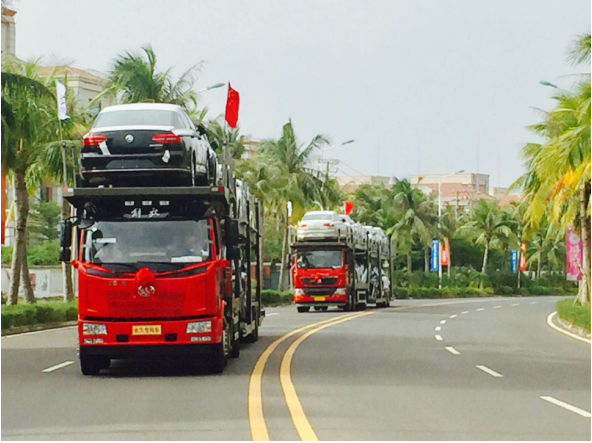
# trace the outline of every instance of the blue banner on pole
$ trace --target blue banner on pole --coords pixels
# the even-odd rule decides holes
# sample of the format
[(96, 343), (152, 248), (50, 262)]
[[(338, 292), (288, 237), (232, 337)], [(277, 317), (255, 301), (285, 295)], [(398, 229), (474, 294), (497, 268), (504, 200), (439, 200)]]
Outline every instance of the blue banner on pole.
[(440, 253), (440, 244), (439, 240), (435, 239), (433, 239), (431, 244), (430, 265), (430, 270), (434, 272), (435, 272), (439, 271)]
[(516, 273), (518, 268), (518, 250), (516, 250), (512, 249), (511, 251), (510, 249), (510, 269), (512, 273)]

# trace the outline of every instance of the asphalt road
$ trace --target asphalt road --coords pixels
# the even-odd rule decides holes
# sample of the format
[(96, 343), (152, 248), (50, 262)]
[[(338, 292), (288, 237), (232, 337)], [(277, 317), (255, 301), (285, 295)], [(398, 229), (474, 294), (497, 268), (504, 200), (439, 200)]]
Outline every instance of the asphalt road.
[[(263, 435), (275, 440), (321, 439), (336, 440), (590, 440), (591, 372), (590, 346), (551, 329), (545, 321), (558, 297), (395, 301), (390, 308), (365, 312), (361, 315), (337, 312), (297, 314), (294, 307), (269, 308), (258, 343), (244, 346), (240, 359), (232, 360), (222, 376), (190, 371), (179, 362), (143, 361), (115, 362), (110, 370), (97, 377), (82, 377), (76, 357), (76, 330), (72, 328), (2, 338), (2, 438), (7, 440), (70, 439), (97, 440), (246, 440)], [(303, 328), (279, 343), (280, 336), (298, 328)]]

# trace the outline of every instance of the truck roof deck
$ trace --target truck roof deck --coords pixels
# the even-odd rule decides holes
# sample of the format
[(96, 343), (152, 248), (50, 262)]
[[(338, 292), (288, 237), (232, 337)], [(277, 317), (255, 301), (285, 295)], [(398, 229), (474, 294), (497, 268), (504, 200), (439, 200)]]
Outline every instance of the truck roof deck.
[[(214, 207), (222, 217), (230, 215), (232, 205), (234, 197), (229, 188), (221, 186), (202, 186), (200, 187), (136, 187), (132, 188), (124, 187), (94, 188), (71, 188), (64, 194), (64, 198), (74, 206), (80, 209), (92, 208), (93, 218), (98, 219), (136, 218), (145, 218), (144, 210), (152, 209), (164, 214), (168, 217), (172, 216), (193, 218), (197, 214), (203, 214), (210, 207)], [(140, 212), (135, 216), (126, 213), (134, 209)]]

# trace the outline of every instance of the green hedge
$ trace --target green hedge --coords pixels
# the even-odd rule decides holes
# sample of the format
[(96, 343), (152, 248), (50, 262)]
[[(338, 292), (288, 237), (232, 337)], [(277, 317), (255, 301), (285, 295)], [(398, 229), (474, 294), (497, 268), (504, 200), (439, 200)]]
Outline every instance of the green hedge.
[(567, 321), (583, 328), (589, 331), (591, 330), (591, 305), (583, 306), (578, 302), (574, 303), (573, 297), (568, 299), (562, 300), (556, 303), (556, 307), (559, 317)]
[[(51, 241), (47, 240), (40, 243), (27, 246), (27, 261), (30, 266), (48, 266), (59, 265), (59, 245), (58, 241)], [(10, 265), (12, 261), (12, 254), (13, 248), (10, 246), (1, 246), (1, 261), (2, 265)]]
[(482, 289), (478, 288), (442, 287), (443, 289), (427, 287), (428, 288), (416, 287), (409, 288), (401, 287), (394, 287), (393, 292), (394, 296), (399, 299), (405, 299), (409, 298), (418, 299), (424, 298), (425, 299), (450, 298), (461, 297), (483, 297), (493, 295), (493, 291), (489, 288)]
[(8, 306), (2, 304), (1, 313), (1, 326), (2, 330), (15, 327), (26, 326), (67, 321), (72, 321), (77, 319), (77, 301), (70, 302), (54, 301), (40, 301), (35, 304), (23, 304)]
[(274, 290), (269, 289), (265, 289), (261, 291), (261, 294), (263, 306), (274, 306), (292, 303), (292, 296), (291, 292), (281, 292)]

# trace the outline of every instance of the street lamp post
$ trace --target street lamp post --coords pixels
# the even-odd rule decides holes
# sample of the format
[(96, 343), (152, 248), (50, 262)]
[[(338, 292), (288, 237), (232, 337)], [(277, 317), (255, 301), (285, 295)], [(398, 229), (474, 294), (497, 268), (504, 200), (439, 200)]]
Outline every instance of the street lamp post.
[[(330, 150), (335, 148), (337, 146), (329, 146), (328, 148), (322, 149), (320, 150), (319, 163), (319, 170), (321, 170), (322, 172), (324, 162), (323, 157), (323, 153)], [(338, 146), (342, 146), (353, 143), (356, 141), (354, 139), (350, 139), (343, 142)]]
[(220, 88), (226, 85), (226, 83), (221, 82), (223, 83), (218, 83), (211, 85), (206, 88), (196, 91), (198, 94), (202, 92), (208, 91), (214, 89)]
[[(439, 176), (438, 181), (438, 235), (441, 240), (441, 219), (442, 211), (441, 198), (442, 200), (441, 191), (442, 179), (456, 175), (464, 172), (464, 170), (458, 170), (460, 171), (443, 176)], [(441, 254), (442, 250), (441, 241), (440, 239), (439, 246), (440, 250), (438, 256), (438, 269), (439, 285), (439, 289), (443, 288), (442, 287), (442, 259)]]

